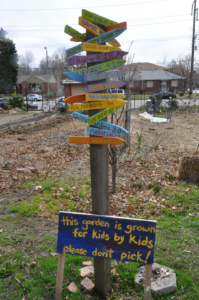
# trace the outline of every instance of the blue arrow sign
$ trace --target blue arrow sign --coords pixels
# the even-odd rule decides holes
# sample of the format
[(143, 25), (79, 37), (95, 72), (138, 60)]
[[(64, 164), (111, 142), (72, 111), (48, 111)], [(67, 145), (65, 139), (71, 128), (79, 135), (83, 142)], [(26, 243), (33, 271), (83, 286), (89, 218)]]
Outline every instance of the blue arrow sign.
[(125, 139), (125, 137), (126, 135), (122, 133), (112, 132), (108, 130), (105, 130), (97, 128), (91, 127), (87, 127), (87, 134), (92, 136), (109, 137), (116, 137), (118, 138)]
[[(105, 42), (118, 36), (126, 30), (126, 28), (117, 28), (119, 29), (114, 29), (108, 32), (106, 32), (87, 41), (86, 41), (87, 43), (100, 44)], [(83, 51), (82, 48), (82, 44), (80, 44), (76, 46), (68, 49), (67, 48), (66, 53), (67, 57), (73, 56), (74, 55), (78, 53)]]
[[(95, 123), (91, 126), (94, 126), (100, 129), (102, 129), (110, 131), (114, 133), (123, 133), (125, 135), (129, 133), (127, 130), (120, 126), (116, 125), (103, 121), (99, 121)], [(72, 119), (75, 119), (88, 124), (88, 120), (90, 118), (86, 115), (80, 113), (74, 112), (73, 112), (71, 116)]]
[(84, 80), (84, 76), (73, 72), (67, 72), (63, 73), (63, 74), (72, 80), (77, 81), (84, 83), (85, 81)]

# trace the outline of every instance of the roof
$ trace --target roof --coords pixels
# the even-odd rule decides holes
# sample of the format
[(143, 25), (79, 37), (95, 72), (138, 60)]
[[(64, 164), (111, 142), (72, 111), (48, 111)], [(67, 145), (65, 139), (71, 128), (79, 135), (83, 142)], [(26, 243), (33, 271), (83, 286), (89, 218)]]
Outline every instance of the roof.
[(164, 70), (158, 69), (160, 70), (136, 71), (134, 76), (134, 80), (159, 80), (163, 81), (174, 80), (180, 80), (180, 79), (184, 80), (185, 78), (169, 72)]
[(133, 63), (123, 66), (122, 69), (129, 70), (143, 71), (146, 70), (160, 70), (158, 69), (168, 70), (168, 69), (162, 66), (161, 66), (154, 64), (146, 62), (136, 62), (138, 63)]
[[(17, 82), (20, 84), (20, 83), (25, 82), (34, 83), (38, 83), (38, 81), (45, 82), (47, 82), (48, 81), (48, 77), (49, 75), (49, 82), (52, 83), (57, 83), (57, 82), (53, 74), (41, 74), (37, 75), (22, 75), (19, 77)], [(35, 82), (35, 79), (37, 79), (37, 82)]]
[(65, 84), (78, 84), (85, 85), (88, 83), (84, 83), (72, 80), (66, 79), (62, 80), (62, 82), (63, 86)]

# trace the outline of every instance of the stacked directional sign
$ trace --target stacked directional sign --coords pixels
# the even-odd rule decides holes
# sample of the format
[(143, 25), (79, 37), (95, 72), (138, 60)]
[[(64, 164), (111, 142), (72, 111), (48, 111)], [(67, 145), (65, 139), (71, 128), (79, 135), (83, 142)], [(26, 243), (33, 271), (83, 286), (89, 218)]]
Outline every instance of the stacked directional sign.
[[(64, 32), (72, 36), (71, 41), (82, 42), (76, 46), (66, 50), (66, 52), (68, 59), (68, 65), (73, 66), (73, 65), (97, 62), (96, 65), (89, 67), (85, 67), (74, 72), (69, 72), (63, 73), (70, 79), (84, 83), (88, 83), (86, 89), (87, 93), (75, 96), (71, 96), (65, 99), (65, 102), (72, 104), (69, 108), (72, 113), (72, 118), (87, 123), (91, 126), (87, 128), (87, 133), (90, 137), (69, 137), (69, 143), (92, 144), (111, 144), (115, 145), (124, 143), (126, 135), (128, 131), (121, 127), (102, 121), (101, 120), (124, 106), (128, 102), (123, 100), (125, 96), (118, 94), (109, 93), (105, 94), (104, 91), (107, 90), (119, 88), (125, 85), (125, 82), (116, 80), (103, 83), (89, 84), (90, 81), (94, 82), (104, 79), (116, 78), (121, 76), (123, 72), (117, 69), (126, 62), (123, 58), (127, 53), (120, 49), (120, 43), (115, 39), (127, 29), (126, 22), (120, 23), (107, 19), (86, 10), (82, 10), (82, 17), (79, 17), (79, 25), (97, 36), (86, 41), (85, 33), (81, 33), (67, 25), (66, 24)], [(97, 109), (104, 109), (90, 118), (83, 114), (78, 113), (78, 111), (91, 110), (95, 110)], [(83, 51), (101, 52), (97, 54), (84, 56), (76, 56), (76, 54)], [(92, 22), (106, 26), (105, 32), (95, 24), (94, 24)], [(105, 42), (107, 42), (112, 46), (100, 45)]]

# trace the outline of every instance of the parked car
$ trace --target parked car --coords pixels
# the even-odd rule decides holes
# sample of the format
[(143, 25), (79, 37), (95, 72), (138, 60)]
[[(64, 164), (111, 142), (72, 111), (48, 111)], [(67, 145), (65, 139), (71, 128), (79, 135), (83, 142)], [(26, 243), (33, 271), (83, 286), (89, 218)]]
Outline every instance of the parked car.
[[(41, 101), (42, 100), (42, 96), (41, 95), (33, 94), (28, 94), (27, 96), (27, 100)], [(23, 98), (26, 99), (26, 97)]]
[(122, 89), (111, 89), (106, 92), (112, 93), (116, 93), (121, 94), (125, 96), (125, 91)]
[(162, 92), (154, 94), (149, 98), (152, 100), (155, 98), (156, 99), (167, 99), (176, 98), (176, 94), (166, 91), (162, 91)]
[(8, 100), (4, 97), (5, 98), (0, 98), (0, 107), (4, 109), (5, 110), (9, 109), (8, 108), (9, 103)]
[(59, 104), (63, 107), (67, 106), (66, 105), (65, 101), (64, 103), (65, 97), (63, 96), (61, 97), (60, 98), (56, 100), (56, 104)]
[(29, 100), (26, 102), (25, 100), (24, 102), (24, 106), (26, 106), (27, 108), (27, 103), (28, 101), (28, 108), (31, 108), (38, 109), (38, 104), (35, 102), (31, 100)]

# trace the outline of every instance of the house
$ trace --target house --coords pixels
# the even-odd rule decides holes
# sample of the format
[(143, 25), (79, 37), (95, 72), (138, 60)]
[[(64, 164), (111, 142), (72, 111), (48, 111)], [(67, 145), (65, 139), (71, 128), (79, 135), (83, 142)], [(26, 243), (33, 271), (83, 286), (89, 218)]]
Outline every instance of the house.
[(53, 74), (45, 74), (41, 75), (22, 75), (18, 78), (17, 87), (17, 92), (22, 94), (23, 95), (30, 94), (28, 93), (44, 94), (42, 93), (47, 94), (48, 92), (48, 80), (49, 82), (49, 91), (50, 93), (59, 91), (58, 90), (58, 84)]
[(62, 85), (64, 85), (64, 89), (65, 95), (66, 98), (70, 96), (73, 96), (86, 93), (86, 83), (83, 83), (67, 79), (63, 79), (65, 80), (62, 80)]
[(162, 70), (168, 71), (168, 68), (154, 64), (146, 62), (140, 62), (136, 63), (132, 63), (124, 66), (124, 69), (127, 70), (133, 70), (140, 71), (155, 70), (164, 69)]

